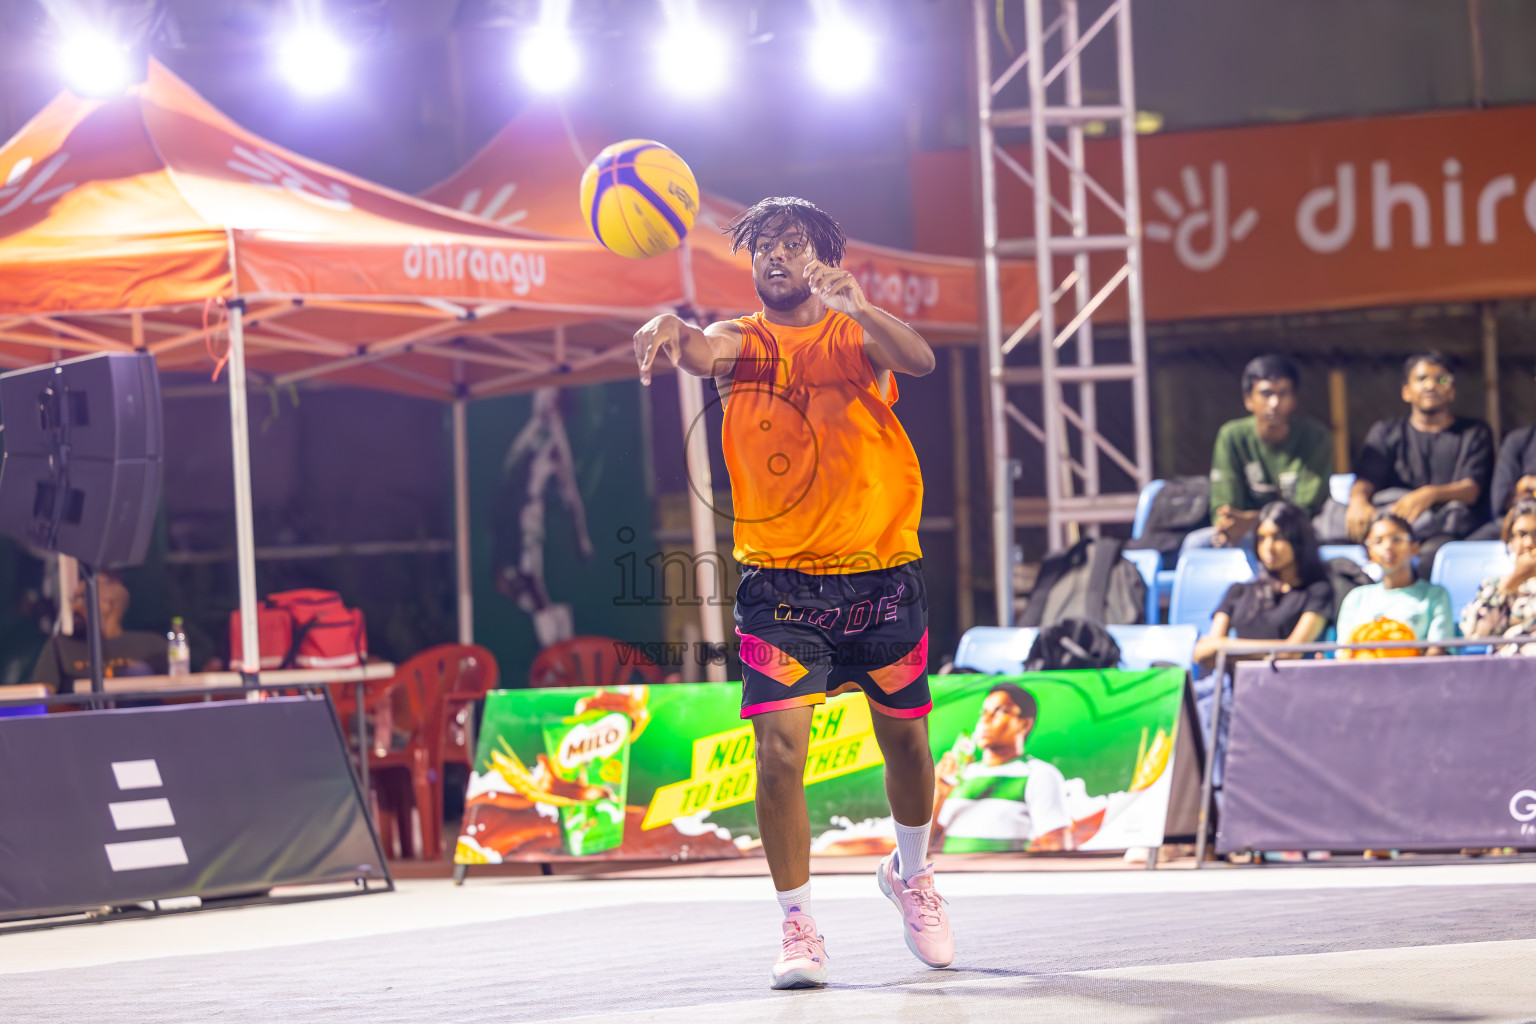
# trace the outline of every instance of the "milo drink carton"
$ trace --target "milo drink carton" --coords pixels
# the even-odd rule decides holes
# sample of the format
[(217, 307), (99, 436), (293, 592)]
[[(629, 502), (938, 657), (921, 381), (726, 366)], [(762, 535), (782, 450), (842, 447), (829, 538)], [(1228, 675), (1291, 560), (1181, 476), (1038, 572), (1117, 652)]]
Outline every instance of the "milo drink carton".
[(620, 712), (596, 710), (544, 725), (545, 747), (552, 767), (562, 784), (555, 787), (568, 801), (559, 805), (559, 818), (566, 852), (579, 857), (617, 848), (623, 843), (631, 729), (630, 717)]

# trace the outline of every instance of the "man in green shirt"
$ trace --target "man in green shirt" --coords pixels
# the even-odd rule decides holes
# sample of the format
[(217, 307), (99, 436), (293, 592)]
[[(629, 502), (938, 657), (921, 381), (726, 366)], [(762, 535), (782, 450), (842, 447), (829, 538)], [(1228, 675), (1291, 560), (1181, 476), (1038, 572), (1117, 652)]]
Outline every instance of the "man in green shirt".
[(1309, 518), (1317, 515), (1328, 495), (1328, 483), (1332, 468), (1331, 435), (1326, 427), (1308, 417), (1297, 415), (1299, 376), (1296, 366), (1282, 355), (1263, 355), (1247, 363), (1241, 379), (1245, 407), (1252, 415), (1225, 423), (1217, 434), (1211, 461), (1210, 494), (1213, 527), (1189, 534), (1184, 547), (1249, 547), (1264, 504), (1283, 499), (1301, 508)]

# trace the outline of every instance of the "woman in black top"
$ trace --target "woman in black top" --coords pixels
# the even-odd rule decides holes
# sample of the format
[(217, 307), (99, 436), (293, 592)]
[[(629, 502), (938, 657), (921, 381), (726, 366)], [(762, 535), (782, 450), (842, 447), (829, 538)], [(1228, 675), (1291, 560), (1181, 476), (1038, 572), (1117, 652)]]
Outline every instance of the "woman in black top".
[(1209, 633), (1196, 643), (1195, 660), (1208, 668), (1224, 648), (1229, 658), (1260, 649), (1277, 642), (1306, 643), (1316, 641), (1327, 628), (1333, 605), (1333, 588), (1318, 553), (1317, 541), (1311, 524), (1299, 507), (1277, 500), (1263, 507), (1256, 533), (1256, 550), (1263, 571), (1254, 582), (1234, 584), (1228, 591), (1215, 614)]

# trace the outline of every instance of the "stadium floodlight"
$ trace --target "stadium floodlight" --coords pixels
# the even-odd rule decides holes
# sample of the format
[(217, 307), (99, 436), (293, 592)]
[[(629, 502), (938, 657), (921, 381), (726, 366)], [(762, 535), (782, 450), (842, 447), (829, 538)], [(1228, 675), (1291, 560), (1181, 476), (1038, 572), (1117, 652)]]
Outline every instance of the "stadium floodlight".
[(332, 32), (321, 26), (309, 25), (294, 29), (281, 42), (278, 54), (279, 71), (296, 91), (309, 96), (318, 96), (334, 92), (343, 86), (350, 76), (352, 53)]
[(132, 62), (128, 47), (99, 31), (82, 30), (66, 36), (59, 47), (59, 66), (67, 84), (76, 95), (93, 98), (106, 98), (122, 94), (133, 81)]
[(580, 60), (576, 47), (569, 34), (563, 27), (541, 25), (528, 32), (519, 50), (519, 64), (522, 75), (531, 87), (540, 92), (553, 93), (564, 91), (576, 80), (580, 69)]
[(538, 22), (525, 35), (518, 52), (518, 64), (525, 81), (536, 91), (547, 93), (563, 92), (574, 83), (580, 71), (580, 56), (568, 30), (571, 0), (540, 0)]
[(851, 92), (868, 84), (873, 77), (876, 65), (876, 47), (873, 35), (844, 17), (838, 16), (825, 19), (816, 29), (811, 41), (810, 56), (813, 71), (818, 80), (831, 92)]
[(715, 92), (724, 82), (728, 73), (727, 41), (699, 17), (696, 0), (662, 0), (669, 25), (658, 46), (658, 74), (664, 86), (673, 94), (684, 97), (699, 97)]

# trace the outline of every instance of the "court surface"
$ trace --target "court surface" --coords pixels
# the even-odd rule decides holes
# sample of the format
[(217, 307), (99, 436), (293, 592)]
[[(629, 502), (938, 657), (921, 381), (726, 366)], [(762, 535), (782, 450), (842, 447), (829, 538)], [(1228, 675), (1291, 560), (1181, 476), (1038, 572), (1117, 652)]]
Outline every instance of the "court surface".
[(103, 1021), (137, 1024), (313, 1022), (682, 1022), (1102, 1022), (1106, 1024), (1327, 1021), (1528, 1022), (1536, 1012), (1536, 864), (1477, 862), (1444, 866), (1216, 867), (1208, 870), (991, 872), (940, 876), (954, 919), (959, 957), (950, 971), (926, 970), (903, 947), (896, 910), (878, 896), (872, 875), (817, 876), (814, 908), (831, 956), (831, 985), (825, 991), (770, 992), (766, 978), (777, 949), (778, 912), (766, 878), (472, 878), (462, 889), (440, 880), (404, 881), (395, 893), (293, 905), (230, 909), (0, 936), (0, 1020), (10, 1024)]

